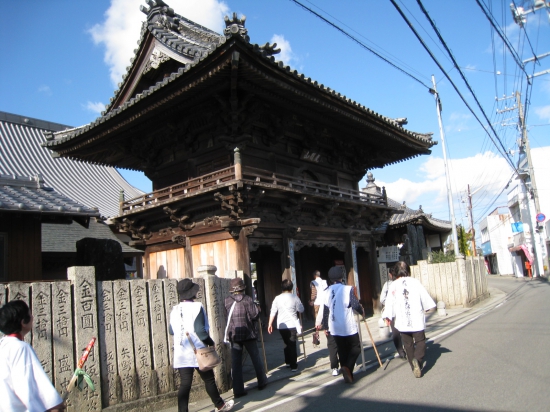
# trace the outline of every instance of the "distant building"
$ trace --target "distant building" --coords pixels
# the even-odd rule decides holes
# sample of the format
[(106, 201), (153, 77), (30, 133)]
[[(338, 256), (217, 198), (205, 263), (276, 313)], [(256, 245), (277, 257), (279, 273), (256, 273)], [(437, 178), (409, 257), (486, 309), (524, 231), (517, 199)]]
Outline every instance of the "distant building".
[[(404, 260), (413, 265), (419, 260), (427, 260), (430, 252), (444, 250), (444, 245), (447, 241), (452, 230), (451, 222), (435, 218), (431, 214), (423, 212), (422, 205), (417, 211), (406, 206), (405, 202), (402, 204), (388, 197), (388, 204), (395, 208), (398, 212), (392, 215), (389, 220), (376, 230), (380, 238), (377, 242), (378, 263), (385, 263), (389, 266), (400, 260)], [(371, 194), (379, 194), (383, 192), (375, 183), (373, 174), (369, 172), (367, 176), (367, 185), (362, 191)], [(403, 241), (406, 234), (407, 240)]]
[[(548, 236), (550, 229), (547, 218), (550, 214), (550, 182), (546, 177), (549, 171), (548, 162), (550, 155), (550, 146), (541, 148), (531, 149), (532, 171), (528, 169), (526, 157), (522, 158), (518, 164), (518, 169), (527, 183), (523, 184), (519, 179), (513, 180), (514, 184), (508, 194), (508, 205), (512, 218), (513, 242), (508, 246), (513, 258), (514, 275), (518, 276), (527, 275), (526, 268), (526, 261), (531, 268), (533, 275), (538, 275), (548, 272), (548, 258), (550, 243)], [(532, 175), (536, 176), (537, 191), (535, 192), (532, 183)], [(536, 215), (541, 218), (541, 222), (535, 222)], [(540, 267), (540, 274), (536, 272), (537, 265)], [(538, 265), (535, 262), (535, 257), (538, 257)], [(537, 246), (537, 253), (534, 252)], [(536, 202), (539, 206), (537, 210)]]
[[(33, 275), (27, 275), (25, 270), (15, 277), (14, 269), (9, 271), (8, 280), (65, 279), (67, 267), (75, 265), (76, 259), (76, 241), (84, 238), (109, 239), (117, 241), (121, 246), (128, 276), (141, 275), (141, 258), (143, 251), (129, 247), (125, 243), (131, 239), (125, 234), (115, 235), (103, 221), (102, 217), (116, 217), (119, 213), (121, 193), (128, 199), (140, 196), (144, 193), (133, 187), (112, 167), (86, 163), (64, 158), (53, 158), (51, 152), (42, 146), (48, 133), (69, 129), (69, 126), (0, 111), (0, 173), (5, 178), (18, 176), (16, 184), (28, 179), (19, 176), (39, 176), (31, 179), (39, 179), (39, 183), (31, 183), (46, 188), (36, 193), (56, 193), (59, 197), (68, 199), (85, 210), (92, 210), (84, 227), (72, 222), (79, 219), (77, 214), (74, 219), (66, 219), (59, 225), (59, 217), (55, 222), (40, 216), (38, 227), (42, 233), (35, 239), (38, 243), (34, 246), (43, 251), (39, 259), (34, 260), (35, 264), (40, 265), (40, 269), (33, 268)], [(15, 261), (24, 260), (29, 248), (22, 243), (14, 243), (14, 233), (8, 236), (4, 230), (5, 237), (11, 249), (9, 255), (12, 267)], [(11, 210), (8, 216), (0, 205), (0, 212), (9, 220), (15, 216)], [(29, 199), (24, 198), (23, 205)], [(37, 208), (36, 213), (41, 214)]]
[(512, 221), (512, 217), (507, 207), (498, 207), (479, 223), (479, 227), (481, 234), (481, 248), (486, 261), (489, 273), (494, 274), (507, 275), (511, 275), (515, 273), (512, 263), (513, 263), (513, 258), (508, 246), (513, 242)]

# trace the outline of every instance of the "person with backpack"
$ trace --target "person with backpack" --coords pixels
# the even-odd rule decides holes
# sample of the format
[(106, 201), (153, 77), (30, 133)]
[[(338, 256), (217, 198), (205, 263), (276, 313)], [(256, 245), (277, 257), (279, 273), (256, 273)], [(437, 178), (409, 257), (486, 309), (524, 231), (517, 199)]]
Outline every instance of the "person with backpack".
[(236, 399), (237, 398), (247, 395), (244, 386), (242, 364), (243, 347), (247, 350), (254, 367), (258, 383), (258, 389), (263, 390), (267, 384), (267, 378), (262, 363), (257, 344), (258, 333), (254, 322), (260, 317), (260, 307), (254, 302), (252, 298), (244, 293), (246, 287), (242, 278), (233, 278), (230, 284), (230, 291), (231, 295), (225, 299), (225, 306), (227, 317), (227, 326), (225, 336), (225, 340), (231, 344), (233, 392)]

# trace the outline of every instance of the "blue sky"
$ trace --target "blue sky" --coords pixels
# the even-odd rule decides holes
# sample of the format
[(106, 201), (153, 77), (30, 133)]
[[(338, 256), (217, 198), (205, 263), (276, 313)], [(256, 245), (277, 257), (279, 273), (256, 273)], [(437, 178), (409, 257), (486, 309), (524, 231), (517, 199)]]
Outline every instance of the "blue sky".
[[(502, 191), (512, 174), (512, 170), (490, 140), (482, 125), (478, 123), (394, 7), (390, 1), (356, 0), (300, 0), (415, 77), (419, 82), (392, 67), (290, 0), (166, 0), (175, 12), (221, 33), (224, 27), (223, 16), (233, 12), (246, 15), (246, 24), (252, 43), (277, 42), (283, 51), (278, 58), (307, 76), (390, 118), (408, 117), (408, 130), (433, 133), (438, 143), (431, 155), (372, 171), (378, 185), (386, 187), (389, 196), (414, 208), (420, 207), (441, 219), (449, 219), (441, 143), (434, 99), (425, 86), (431, 86), (431, 74), (435, 75), (443, 107), (442, 115), (449, 157), (457, 222), (468, 226), (463, 200), (468, 183), (477, 192), (473, 198), (475, 219), (506, 203), (505, 193), (495, 202), (496, 195)], [(0, 110), (73, 126), (82, 125), (94, 120), (112, 96), (137, 44), (141, 22), (146, 17), (138, 10), (145, 0), (48, 1), (28, 0), (4, 3), (0, 21), (2, 63), (0, 67)], [(511, 96), (519, 89), (523, 102), (526, 89), (525, 77), (490, 25), (475, 0), (446, 1), (422, 0), (471, 85), (505, 148), (513, 153), (512, 159), (517, 160), (517, 110), (496, 112), (514, 106), (513, 99), (496, 101), (495, 97)], [(489, 9), (521, 59), (550, 52), (550, 19), (544, 10), (528, 15), (524, 31), (513, 22), (509, 6), (510, 1), (480, 0)], [(527, 123), (532, 147), (550, 146), (550, 74), (534, 78), (527, 114)], [(485, 125), (484, 118), (416, 2), (412, 0), (396, 1)], [(136, 173), (121, 171), (131, 183), (145, 191), (150, 191), (150, 184)], [(550, 56), (535, 65), (528, 63), (525, 69), (529, 73), (550, 69)]]

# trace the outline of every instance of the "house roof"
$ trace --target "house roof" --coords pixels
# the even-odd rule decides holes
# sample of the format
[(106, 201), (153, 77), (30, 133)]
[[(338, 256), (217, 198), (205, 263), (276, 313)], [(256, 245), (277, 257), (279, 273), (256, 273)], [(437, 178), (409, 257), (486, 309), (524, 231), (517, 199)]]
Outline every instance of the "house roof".
[(12, 175), (0, 175), (0, 211), (5, 212), (30, 213), (45, 215), (80, 217), (98, 217), (99, 213), (97, 209), (93, 209), (76, 202), (45, 185), (44, 181), (40, 175), (33, 177), (24, 177)]
[[(417, 210), (413, 210), (406, 206), (405, 202), (402, 204), (388, 197), (387, 199), (389, 208), (390, 207), (396, 210), (390, 218), (388, 222), (386, 222), (377, 229), (380, 232), (384, 232), (393, 227), (397, 227), (415, 223), (416, 224), (420, 223), (424, 226), (436, 231), (443, 232), (447, 232), (452, 230), (452, 226), (451, 222), (434, 218), (431, 215), (424, 212), (421, 207)], [(367, 185), (363, 190), (364, 192), (374, 194), (381, 194), (382, 190), (375, 184), (375, 180), (372, 173), (370, 171), (367, 175)]]
[(430, 214), (424, 212), (421, 207), (417, 210), (411, 209), (404, 204), (406, 203), (401, 204), (393, 199), (388, 198), (388, 205), (399, 210), (403, 210), (403, 214), (395, 214), (390, 217), (388, 229), (414, 223), (421, 223), (425, 226), (433, 230), (441, 232), (447, 232), (452, 230), (452, 226), (451, 222), (435, 218)]
[[(398, 121), (385, 117), (296, 71), (273, 57), (278, 52), (273, 45), (251, 44), (244, 25), (244, 19), (239, 19), (234, 13), (232, 19), (226, 18), (226, 28), (222, 36), (177, 14), (162, 1), (150, 2), (151, 8), (142, 7), (142, 11), (147, 14), (147, 21), (143, 24), (139, 46), (119, 87), (103, 115), (90, 124), (77, 128), (49, 134), (44, 145), (64, 156), (92, 159), (83, 155), (84, 146), (98, 145), (104, 136), (117, 130), (124, 131), (133, 120), (141, 117), (143, 122), (153, 118), (158, 111), (188, 94), (192, 97), (197, 93), (205, 93), (205, 89), (215, 84), (213, 77), (229, 75), (225, 72), (240, 63), (234, 60), (240, 52), (229, 53), (230, 48), (256, 56), (255, 60), (263, 66), (260, 72), (257, 66), (241, 64), (242, 70), (246, 70), (250, 81), (274, 88), (292, 96), (296, 103), (314, 105), (323, 111), (329, 110), (375, 132), (378, 136), (392, 139), (400, 149), (388, 158), (383, 157), (373, 162), (372, 167), (379, 167), (430, 152), (429, 148), (438, 143), (431, 139), (431, 134), (417, 133), (404, 129)], [(172, 62), (171, 70), (164, 73), (160, 80), (142, 90), (138, 88), (145, 72), (153, 65), (164, 65), (165, 60)], [(109, 154), (102, 157), (94, 157), (93, 161), (108, 163)], [(268, 70), (276, 77), (265, 78), (263, 70)], [(201, 70), (211, 63), (207, 74)], [(325, 101), (318, 101), (319, 94)], [(169, 87), (176, 82), (177, 86)], [(222, 60), (216, 61), (216, 56)]]
[(41, 174), (45, 186), (54, 187), (55, 191), (89, 208), (97, 207), (101, 215), (109, 217), (117, 216), (119, 211), (120, 189), (124, 190), (126, 197), (131, 199), (144, 193), (127, 183), (115, 168), (85, 163), (63, 158), (54, 159), (49, 151), (40, 145), (46, 141), (44, 134), (48, 131), (55, 131), (66, 130), (68, 126), (4, 112), (0, 112), (0, 174), (7, 175), (30, 176)]
[(143, 251), (133, 248), (125, 244), (114, 235), (108, 225), (102, 221), (97, 219), (91, 219), (88, 229), (78, 224), (42, 224), (42, 252), (51, 252), (76, 253), (76, 242), (84, 238), (109, 239), (117, 241), (122, 246), (122, 253), (127, 254), (143, 254)]

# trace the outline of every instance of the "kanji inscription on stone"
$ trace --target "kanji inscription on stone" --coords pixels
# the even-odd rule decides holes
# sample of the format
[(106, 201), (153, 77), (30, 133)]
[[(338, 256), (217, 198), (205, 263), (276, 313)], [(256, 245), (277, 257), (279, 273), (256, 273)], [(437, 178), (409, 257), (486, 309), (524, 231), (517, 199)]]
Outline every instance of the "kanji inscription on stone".
[(102, 370), (102, 387), (103, 405), (108, 406), (118, 403), (116, 388), (116, 383), (118, 371), (116, 352), (116, 337), (115, 333), (113, 281), (104, 281), (102, 282), (97, 282), (98, 304), (99, 337), (100, 347), (100, 362)]
[(52, 329), (51, 296), (51, 283), (46, 282), (31, 283), (32, 301), (32, 306), (31, 310), (34, 317), (33, 328), (33, 334), (32, 345), (37, 356), (40, 360), (48, 377), (53, 381), (52, 355)]
[(157, 371), (158, 387), (158, 393), (165, 393), (170, 390), (168, 377), (168, 373), (172, 373), (172, 368), (169, 362), (169, 352), (167, 336), (167, 330), (163, 297), (163, 281), (159, 279), (152, 279), (147, 281), (149, 293), (148, 292), (149, 306), (150, 325), (151, 331), (151, 340), (153, 348), (153, 368)]

